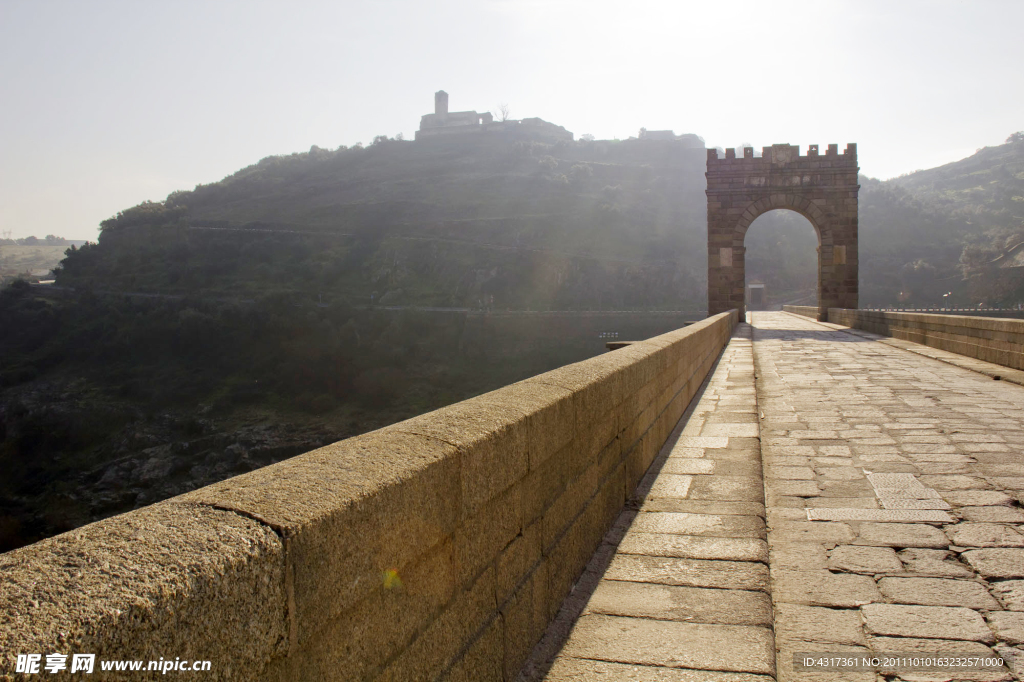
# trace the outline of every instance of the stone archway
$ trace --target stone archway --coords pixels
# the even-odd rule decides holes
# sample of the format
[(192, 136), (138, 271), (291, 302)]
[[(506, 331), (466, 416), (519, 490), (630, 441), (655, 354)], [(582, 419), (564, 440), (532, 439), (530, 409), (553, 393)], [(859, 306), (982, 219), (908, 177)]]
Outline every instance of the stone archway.
[(743, 158), (737, 158), (733, 149), (727, 149), (725, 159), (719, 159), (716, 149), (708, 149), (707, 156), (708, 237), (708, 316), (736, 308), (744, 315), (745, 235), (751, 223), (761, 214), (774, 209), (789, 209), (801, 214), (810, 221), (818, 236), (818, 319), (824, 319), (829, 307), (858, 308), (858, 173), (856, 144), (850, 143), (841, 155), (836, 144), (829, 145), (825, 155), (819, 155), (817, 145), (810, 145), (806, 156), (799, 156), (799, 147), (786, 144), (764, 147), (761, 158), (755, 158), (751, 147), (744, 148)]

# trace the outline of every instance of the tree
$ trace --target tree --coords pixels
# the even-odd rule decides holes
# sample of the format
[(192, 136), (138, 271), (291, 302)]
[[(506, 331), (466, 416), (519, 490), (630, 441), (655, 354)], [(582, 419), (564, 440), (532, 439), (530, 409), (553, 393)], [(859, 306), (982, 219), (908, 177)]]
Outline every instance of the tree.
[(492, 112), (495, 118), (501, 121), (505, 121), (509, 120), (510, 116), (510, 106), (506, 103), (501, 103), (497, 105), (497, 109), (493, 112)]
[(1007, 138), (1006, 143), (1015, 144), (1024, 142), (1024, 131), (1019, 131), (1012, 134)]
[(589, 133), (585, 133), (580, 136), (580, 140), (583, 141), (587, 142), (591, 142), (595, 140), (595, 136), (594, 135)]

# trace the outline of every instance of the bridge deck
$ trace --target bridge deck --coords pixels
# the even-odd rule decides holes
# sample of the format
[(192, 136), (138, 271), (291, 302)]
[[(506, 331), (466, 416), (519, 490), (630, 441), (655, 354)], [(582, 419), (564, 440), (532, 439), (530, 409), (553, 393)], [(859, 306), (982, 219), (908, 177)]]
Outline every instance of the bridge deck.
[[(983, 680), (1024, 679), (1024, 393), (1022, 387), (881, 342), (862, 332), (854, 334), (787, 313), (754, 313), (753, 324), (740, 326), (692, 413), (684, 416), (641, 488), (639, 510), (625, 510), (523, 672), (523, 679), (693, 682)], [(794, 652), (870, 655), (889, 653), (1003, 656), (1010, 667), (967, 671), (833, 671), (793, 669)]]

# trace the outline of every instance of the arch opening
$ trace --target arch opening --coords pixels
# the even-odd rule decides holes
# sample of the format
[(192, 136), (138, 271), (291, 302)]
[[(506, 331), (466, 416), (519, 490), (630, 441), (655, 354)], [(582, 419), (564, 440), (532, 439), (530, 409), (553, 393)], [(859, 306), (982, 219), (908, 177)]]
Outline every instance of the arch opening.
[(745, 281), (745, 303), (747, 310), (779, 310), (784, 305), (818, 306), (819, 254), (820, 236), (813, 223), (804, 216), (790, 209), (776, 209), (762, 213), (753, 220), (746, 230), (743, 249)]

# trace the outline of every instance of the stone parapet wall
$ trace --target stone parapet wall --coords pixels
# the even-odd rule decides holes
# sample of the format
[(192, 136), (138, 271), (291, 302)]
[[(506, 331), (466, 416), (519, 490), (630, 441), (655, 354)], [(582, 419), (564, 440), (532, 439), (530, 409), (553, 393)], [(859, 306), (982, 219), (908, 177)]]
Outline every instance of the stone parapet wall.
[[(680, 329), (229, 480), (0, 555), (0, 679), (13, 679), (18, 653), (95, 653), (100, 660), (211, 660), (212, 669), (202, 677), (212, 680), (512, 680), (701, 384), (739, 321), (735, 310)], [(103, 673), (101, 679), (156, 679), (158, 673)]]
[(828, 312), (828, 322), (917, 343), (1019, 370), (1024, 369), (1024, 320), (966, 316), (917, 313), (906, 313), (830, 308)]
[(815, 319), (817, 319), (819, 314), (819, 309), (815, 306), (801, 306), (783, 305), (783, 311)]

